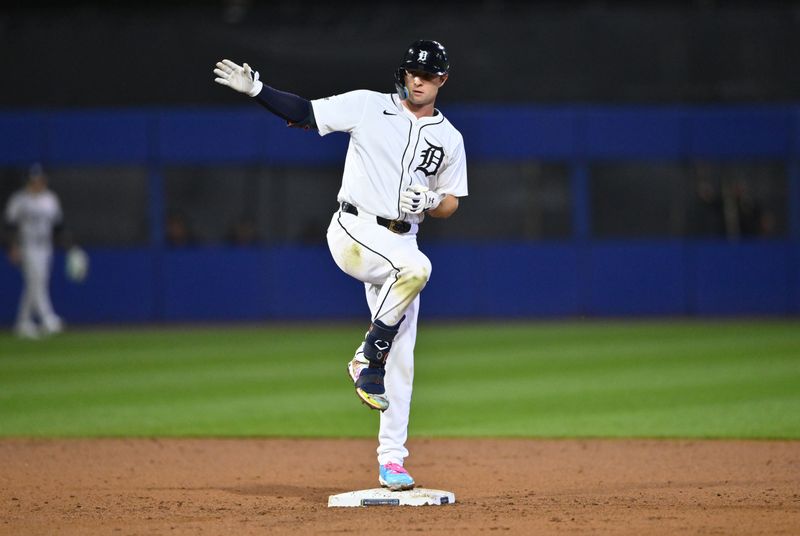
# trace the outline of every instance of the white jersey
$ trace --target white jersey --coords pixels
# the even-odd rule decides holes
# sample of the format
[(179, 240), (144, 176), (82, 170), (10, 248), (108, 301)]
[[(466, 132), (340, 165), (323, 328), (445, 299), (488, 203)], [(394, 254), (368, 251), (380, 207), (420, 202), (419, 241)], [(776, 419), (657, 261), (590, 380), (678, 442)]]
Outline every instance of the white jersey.
[(421, 184), (441, 194), (450, 194), (456, 197), (468, 196), (467, 169), (463, 138), (456, 128), (437, 110), (433, 116), (418, 118), (405, 107), (396, 95), (364, 90), (355, 91), (311, 101), (320, 136), (336, 131), (350, 133), (350, 140), (345, 162), (341, 188), (337, 197), (339, 202), (348, 202), (369, 213), (389, 219), (418, 223), (424, 219), (424, 214), (406, 214), (400, 210), (399, 201), (400, 193), (412, 184)]
[(7, 222), (18, 226), (19, 243), (23, 249), (32, 248), (52, 248), (52, 234), (53, 226), (61, 222), (62, 214), (60, 203), (56, 194), (49, 190), (38, 193), (32, 193), (23, 189), (13, 194), (7, 204), (5, 217)]

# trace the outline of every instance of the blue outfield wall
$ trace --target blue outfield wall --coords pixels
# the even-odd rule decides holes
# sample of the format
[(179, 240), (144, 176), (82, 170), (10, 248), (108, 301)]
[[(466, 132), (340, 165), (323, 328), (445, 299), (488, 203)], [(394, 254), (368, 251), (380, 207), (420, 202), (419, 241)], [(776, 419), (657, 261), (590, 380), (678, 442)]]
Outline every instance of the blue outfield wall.
[[(433, 262), (433, 276), (422, 297), (425, 317), (521, 317), (800, 314), (800, 105), (721, 107), (463, 106), (442, 107), (450, 119), (462, 131), (470, 162), (536, 160), (566, 162), (572, 172), (573, 236), (570, 240), (534, 242), (426, 243), (421, 232), (420, 245)], [(52, 297), (58, 311), (71, 323), (241, 320), (364, 317), (368, 314), (361, 285), (339, 271), (324, 246), (279, 245), (248, 249), (217, 247), (174, 250), (164, 249), (159, 233), (153, 233), (149, 244), (140, 248), (89, 248), (92, 264), (89, 280), (79, 285), (64, 280), (62, 254), (55, 257)], [(163, 228), (163, 166), (174, 164), (276, 164), (343, 163), (347, 135), (321, 136), (289, 128), (256, 106), (227, 109), (164, 109), (0, 112), (0, 166), (25, 166), (36, 159), (49, 165), (140, 165), (148, 168), (151, 207), (149, 214), (152, 229)], [(690, 159), (722, 161), (770, 160), (786, 163), (789, 185), (789, 234), (783, 239), (730, 242), (703, 240), (591, 240), (588, 166), (597, 160), (682, 161)], [(12, 324), (21, 288), (20, 275), (6, 260), (0, 263), (0, 323)]]
[[(571, 243), (458, 245), (435, 244), (423, 248), (435, 266), (421, 304), (426, 317), (440, 318), (703, 315), (797, 314), (800, 283), (789, 246), (782, 242), (730, 245), (711, 242), (596, 243), (585, 247)], [(89, 278), (79, 285), (65, 280), (62, 253), (55, 256), (51, 295), (58, 311), (72, 323), (122, 323), (126, 322), (243, 320), (362, 317), (368, 315), (362, 285), (339, 271), (324, 246), (285, 246), (253, 249), (201, 248), (156, 253), (150, 248), (123, 250), (89, 249), (93, 267)], [(0, 269), (1, 322), (11, 324), (21, 286), (20, 275), (6, 261)]]

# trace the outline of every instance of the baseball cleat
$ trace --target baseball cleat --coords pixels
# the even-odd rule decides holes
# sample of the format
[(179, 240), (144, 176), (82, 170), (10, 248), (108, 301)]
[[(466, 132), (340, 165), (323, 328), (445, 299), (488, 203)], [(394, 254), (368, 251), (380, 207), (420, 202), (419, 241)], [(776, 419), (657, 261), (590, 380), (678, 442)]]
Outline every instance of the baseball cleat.
[(64, 331), (64, 326), (62, 320), (58, 317), (53, 317), (43, 322), (42, 333), (46, 335), (53, 335), (61, 333)]
[(380, 466), (379, 475), (379, 481), (381, 485), (393, 491), (410, 490), (414, 488), (415, 484), (414, 480), (401, 464), (389, 463)]
[(361, 361), (357, 357), (348, 362), (348, 373), (354, 384), (356, 393), (363, 403), (372, 409), (382, 411), (386, 411), (389, 406), (389, 401), (385, 394), (385, 390), (383, 384), (383, 380), (385, 373), (385, 369), (370, 368), (367, 362)]
[(14, 331), (17, 337), (24, 339), (29, 339), (33, 340), (41, 338), (41, 334), (37, 328), (34, 324), (27, 323), (23, 323), (16, 326)]

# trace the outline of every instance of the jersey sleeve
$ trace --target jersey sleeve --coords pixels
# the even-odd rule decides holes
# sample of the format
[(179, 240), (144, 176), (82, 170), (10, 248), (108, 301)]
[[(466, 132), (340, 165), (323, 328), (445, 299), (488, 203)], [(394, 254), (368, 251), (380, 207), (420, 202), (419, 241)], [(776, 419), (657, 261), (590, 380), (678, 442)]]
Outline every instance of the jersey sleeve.
[(436, 191), (441, 194), (450, 194), (456, 197), (464, 197), (468, 195), (467, 176), (467, 168), (465, 151), (462, 137), (458, 135), (458, 139), (450, 156), (447, 160), (447, 166), (438, 177)]
[(363, 116), (369, 96), (371, 92), (367, 90), (357, 90), (342, 94), (311, 101), (313, 111), (319, 134), (323, 136), (332, 132), (353, 132)]

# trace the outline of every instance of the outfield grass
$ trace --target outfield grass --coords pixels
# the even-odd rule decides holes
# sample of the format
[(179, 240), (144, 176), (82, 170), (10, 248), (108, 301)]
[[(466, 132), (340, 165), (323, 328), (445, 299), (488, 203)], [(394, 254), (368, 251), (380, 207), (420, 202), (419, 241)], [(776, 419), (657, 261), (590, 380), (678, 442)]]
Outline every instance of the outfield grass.
[[(414, 436), (800, 438), (800, 321), (763, 320), (759, 321), (535, 322), (445, 324), (425, 323), (418, 339), (415, 391), (410, 432)], [(358, 403), (344, 368), (365, 328), (360, 324), (306, 327), (288, 326), (73, 330), (58, 337), (32, 343), (0, 333), (0, 436), (271, 436), (374, 437), (378, 415)]]

